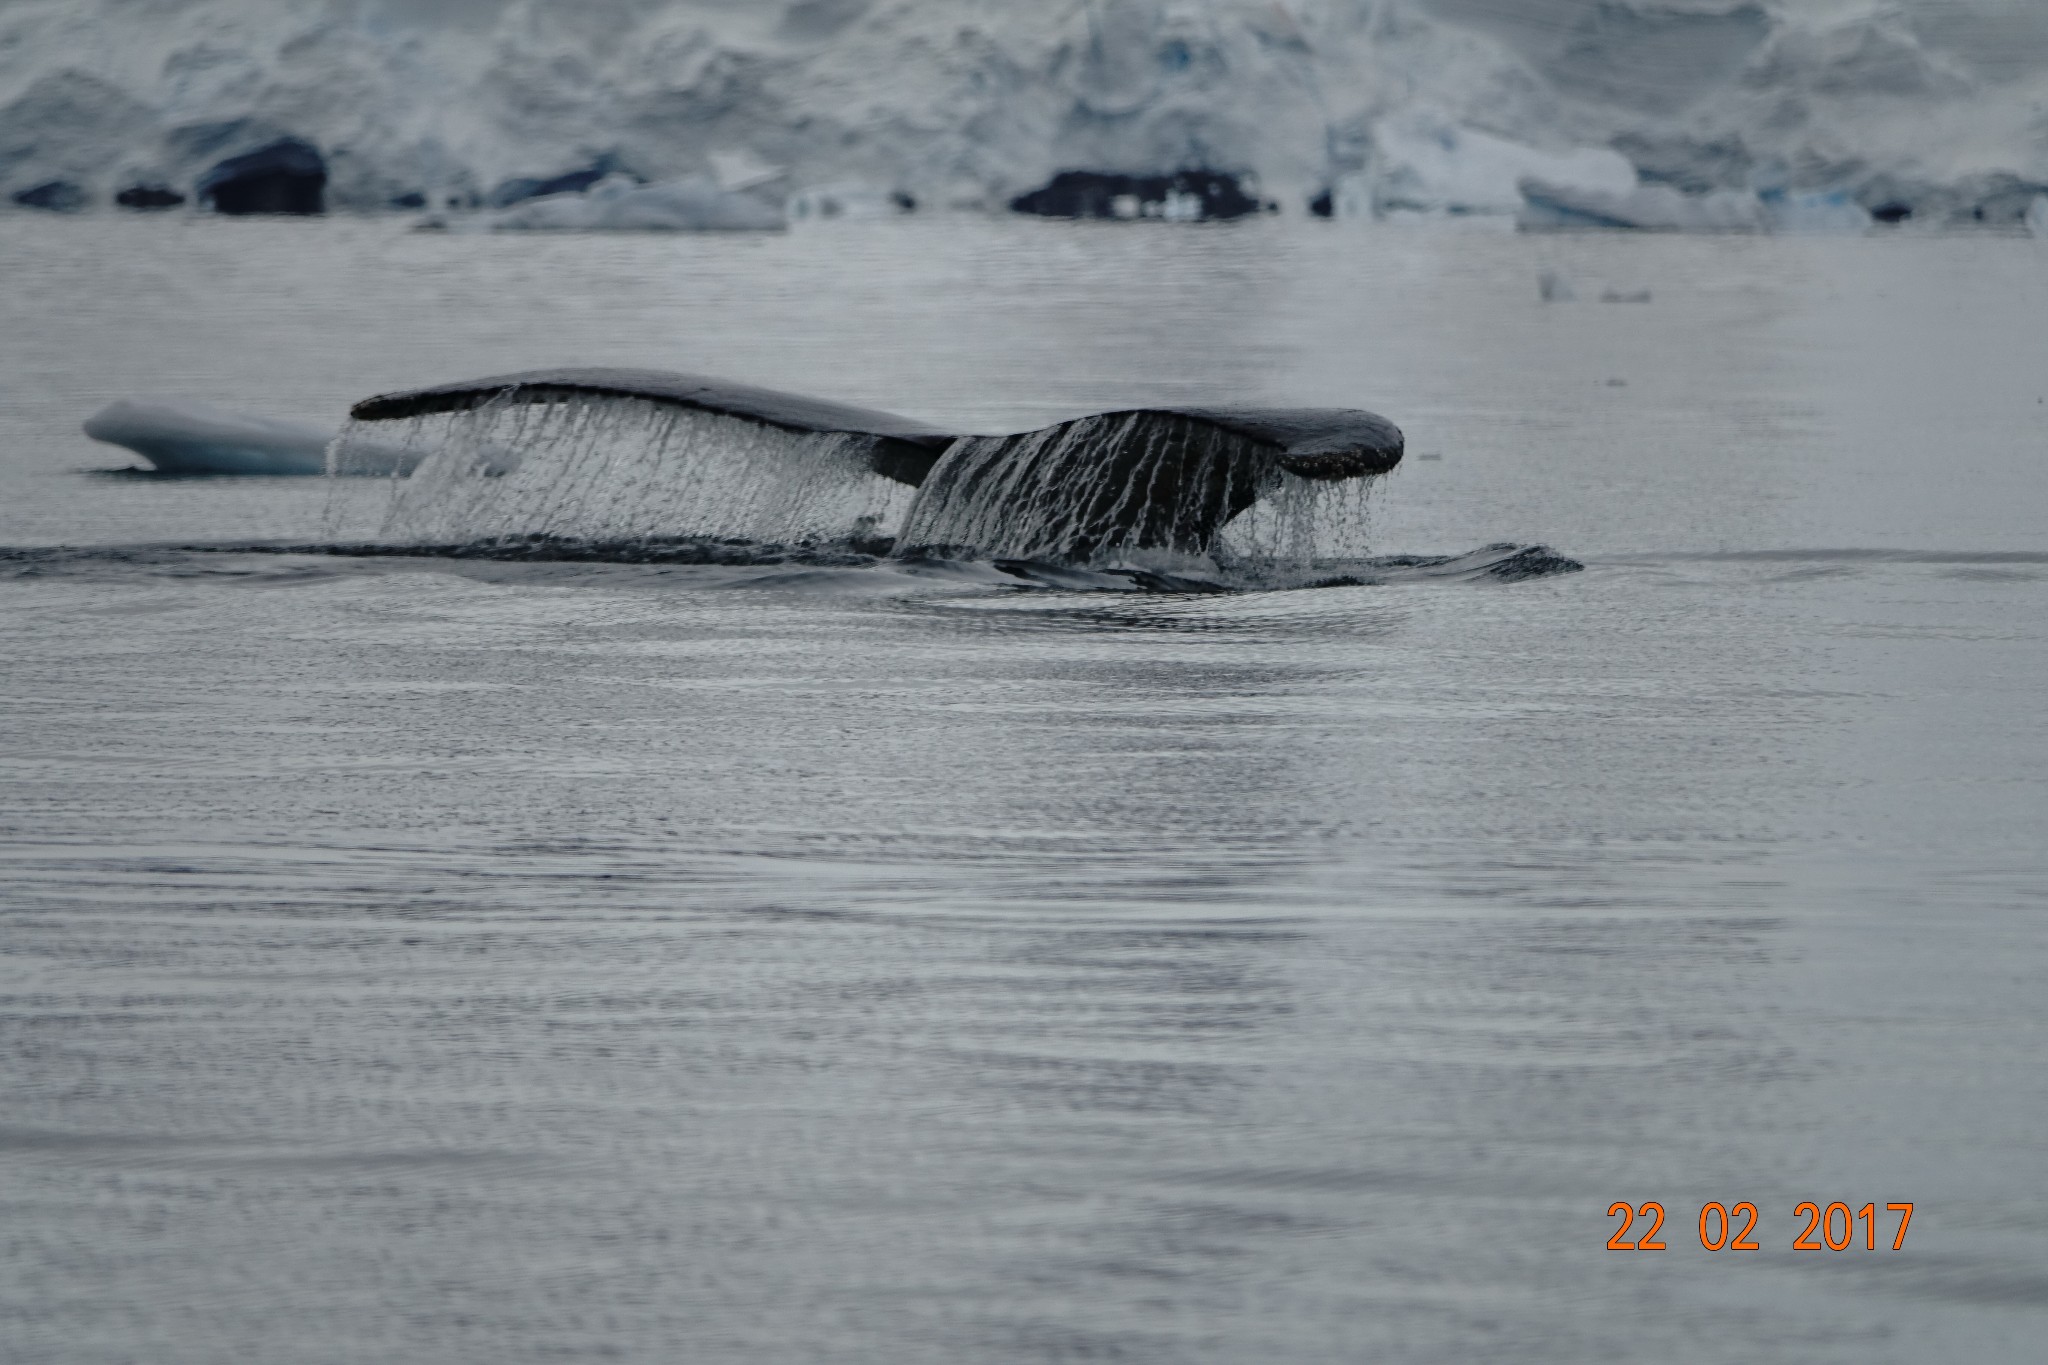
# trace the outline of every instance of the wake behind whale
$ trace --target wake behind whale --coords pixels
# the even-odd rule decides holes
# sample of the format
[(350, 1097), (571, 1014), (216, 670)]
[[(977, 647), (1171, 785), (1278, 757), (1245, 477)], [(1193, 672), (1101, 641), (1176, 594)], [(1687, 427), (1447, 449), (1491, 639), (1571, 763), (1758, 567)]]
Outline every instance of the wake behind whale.
[[(645, 560), (651, 553), (869, 555), (1028, 564), (1041, 569), (1165, 574), (1175, 581), (1242, 585), (1365, 554), (1366, 509), (1373, 482), (1400, 462), (1404, 438), (1391, 421), (1360, 410), (1137, 409), (1073, 419), (1033, 433), (955, 436), (890, 414), (693, 376), (647, 371), (570, 369), (528, 372), (379, 396), (358, 404), (332, 455), (336, 473), (350, 473), (355, 451), (388, 449), (392, 425), (420, 463), (411, 479), (390, 482), (378, 541), (432, 552)], [(483, 453), (510, 449), (521, 458), (509, 471)]]

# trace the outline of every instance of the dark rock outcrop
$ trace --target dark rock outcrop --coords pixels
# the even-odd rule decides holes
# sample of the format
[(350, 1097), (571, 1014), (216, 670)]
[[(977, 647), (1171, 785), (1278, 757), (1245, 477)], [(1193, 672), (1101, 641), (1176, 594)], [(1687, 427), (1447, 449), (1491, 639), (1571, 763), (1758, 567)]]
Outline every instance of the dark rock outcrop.
[(123, 207), (139, 210), (160, 210), (184, 205), (187, 196), (177, 190), (161, 185), (136, 185), (124, 189), (117, 193), (114, 202)]
[(219, 162), (198, 181), (198, 197), (224, 215), (280, 214), (285, 215), (313, 215), (323, 213), (327, 175), (326, 162), (317, 148), (298, 138), (283, 138), (251, 152)]
[(1201, 169), (1185, 169), (1169, 175), (1149, 175), (1080, 170), (1060, 172), (1045, 186), (1012, 199), (1010, 207), (1015, 212), (1039, 216), (1080, 219), (1182, 218), (1192, 220), (1220, 220), (1237, 218), (1263, 211), (1267, 205), (1247, 192), (1237, 175)]

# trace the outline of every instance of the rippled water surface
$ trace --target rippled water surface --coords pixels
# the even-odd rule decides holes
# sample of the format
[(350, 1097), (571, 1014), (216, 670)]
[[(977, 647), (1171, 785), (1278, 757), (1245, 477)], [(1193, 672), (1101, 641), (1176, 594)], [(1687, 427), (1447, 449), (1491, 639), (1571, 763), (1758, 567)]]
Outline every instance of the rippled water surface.
[[(2048, 253), (2025, 239), (1557, 239), (1283, 223), (1193, 229), (951, 221), (836, 226), (777, 238), (448, 239), (371, 223), (49, 221), (16, 214), (0, 226), (0, 896), (0, 1354), (24, 1362), (921, 1361), (2031, 1361), (2048, 1326), (2048, 1196), (2043, 1196), (2048, 774)], [(76, 424), (111, 398), (154, 392), (327, 422), (372, 391), (554, 363), (695, 369), (988, 429), (1155, 401), (1367, 405), (1408, 428), (1410, 459), (1372, 498), (1375, 551), (1451, 555), (1495, 542), (1550, 544), (1588, 571), (1511, 583), (1459, 572), (1324, 589), (1203, 596), (1039, 590), (952, 568), (517, 564), (257, 551), (323, 533), (319, 481), (136, 479)], [(1905, 1249), (1792, 1251), (1805, 1201), (1916, 1205)], [(1707, 1200), (1758, 1205), (1760, 1251), (1704, 1251), (1695, 1219)], [(1620, 1201), (1663, 1203), (1667, 1251), (1607, 1251)], [(1574, 279), (1581, 303), (1539, 302), (1542, 269)]]

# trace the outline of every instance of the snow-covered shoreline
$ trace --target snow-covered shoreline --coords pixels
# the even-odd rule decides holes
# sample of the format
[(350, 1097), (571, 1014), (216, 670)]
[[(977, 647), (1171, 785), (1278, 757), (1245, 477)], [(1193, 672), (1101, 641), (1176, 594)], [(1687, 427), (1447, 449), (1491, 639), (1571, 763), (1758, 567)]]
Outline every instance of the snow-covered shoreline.
[(1154, 175), (1195, 168), (1228, 172), (1291, 213), (1319, 198), (1331, 213), (1515, 212), (1524, 177), (1610, 196), (1629, 194), (1626, 173), (1685, 195), (1826, 196), (1885, 218), (2018, 228), (2048, 183), (2048, 12), (1986, 0), (1075, 0), (1026, 6), (994, 0), (616, 0), (569, 6), (534, 0), (173, 0), (145, 7), (114, 0), (17, 0), (0, 11), (0, 199), (53, 210), (200, 198), (217, 166), (290, 137), (324, 158), (324, 207), (345, 211), (502, 209), (518, 186), (625, 172), (642, 181), (727, 180), (735, 163), (781, 173), (772, 194), (796, 198), (831, 185), (840, 200), (997, 208), (1072, 168)]

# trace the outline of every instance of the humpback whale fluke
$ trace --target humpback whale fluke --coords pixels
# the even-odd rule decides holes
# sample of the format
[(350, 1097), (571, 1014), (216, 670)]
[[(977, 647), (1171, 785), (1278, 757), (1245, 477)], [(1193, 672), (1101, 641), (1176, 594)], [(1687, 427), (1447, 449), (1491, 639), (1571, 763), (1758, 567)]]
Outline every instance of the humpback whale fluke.
[[(1312, 519), (1320, 488), (1386, 473), (1402, 458), (1403, 433), (1383, 417), (1352, 409), (1138, 408), (1082, 417), (1023, 434), (956, 436), (891, 414), (702, 377), (647, 370), (552, 368), (381, 395), (354, 405), (359, 424), (448, 416), (473, 428), (470, 440), (499, 439), (529, 458), (516, 478), (487, 488), (455, 457), (423, 469), (398, 496), (386, 529), (433, 538), (544, 536), (611, 545), (647, 535), (745, 536), (787, 543), (888, 543), (884, 529), (901, 522), (894, 554), (1015, 560), (1068, 565), (1105, 564), (1136, 555), (1213, 556), (1225, 525), (1267, 499), (1280, 521)], [(882, 495), (870, 474), (919, 491), (906, 509)], [(1362, 516), (1363, 484), (1347, 496)]]
[(1086, 563), (1135, 551), (1206, 557), (1224, 525), (1293, 478), (1319, 483), (1371, 477), (1395, 468), (1405, 445), (1399, 428), (1375, 414), (1356, 410), (1146, 409), (1084, 417), (1021, 435), (961, 438), (931, 471), (908, 515), (896, 553), (982, 556), (1059, 563)]
[(546, 405), (587, 397), (627, 398), (741, 418), (790, 431), (866, 438), (864, 453), (873, 472), (914, 487), (921, 483), (954, 436), (891, 414), (702, 376), (654, 370), (607, 368), (558, 368), (527, 371), (375, 396), (356, 403), (350, 413), (357, 421), (388, 421), (466, 411), (494, 401), (514, 405)]

